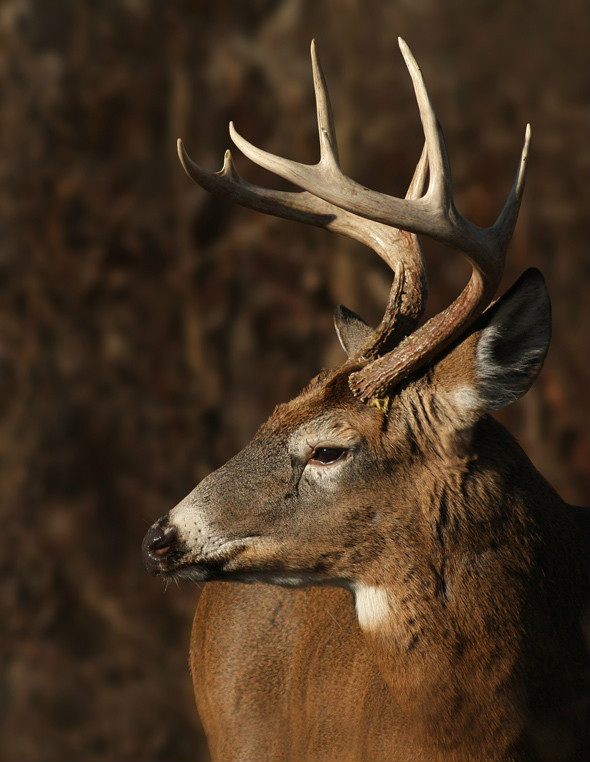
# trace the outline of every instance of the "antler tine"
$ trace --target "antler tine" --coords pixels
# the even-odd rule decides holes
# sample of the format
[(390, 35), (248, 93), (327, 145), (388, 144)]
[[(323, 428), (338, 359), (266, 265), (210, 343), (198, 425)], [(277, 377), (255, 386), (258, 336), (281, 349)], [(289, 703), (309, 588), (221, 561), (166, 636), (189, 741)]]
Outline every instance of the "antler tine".
[(332, 110), (324, 75), (322, 70), (317, 52), (317, 46), (314, 38), (311, 44), (311, 54), (318, 127), (318, 132), (320, 139), (321, 161), (325, 164), (339, 166), (338, 150)]
[(428, 155), (430, 179), (426, 196), (430, 201), (431, 208), (443, 210), (453, 206), (450, 167), (441, 128), (435, 113), (420, 69), (405, 41), (399, 36), (398, 43), (412, 80), (424, 133)]
[(531, 138), (531, 125), (527, 123), (525, 131), (525, 138), (520, 160), (511, 190), (503, 209), (492, 228), (498, 238), (506, 248), (512, 236), (517, 220), (525, 184), (527, 164)]

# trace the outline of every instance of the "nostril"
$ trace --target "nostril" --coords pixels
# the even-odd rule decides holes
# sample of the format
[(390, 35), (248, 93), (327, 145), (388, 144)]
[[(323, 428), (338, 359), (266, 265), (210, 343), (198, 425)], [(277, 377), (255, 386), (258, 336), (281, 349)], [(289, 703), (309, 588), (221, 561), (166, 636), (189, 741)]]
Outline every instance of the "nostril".
[(154, 571), (159, 570), (161, 560), (169, 553), (176, 538), (176, 531), (173, 527), (167, 526), (165, 527), (154, 525), (147, 532), (142, 543), (142, 547), (144, 562), (148, 569)]
[(164, 528), (156, 527), (148, 532), (149, 538), (148, 542), (150, 550), (154, 551), (161, 555), (163, 551), (169, 548), (176, 534), (175, 528), (171, 527)]

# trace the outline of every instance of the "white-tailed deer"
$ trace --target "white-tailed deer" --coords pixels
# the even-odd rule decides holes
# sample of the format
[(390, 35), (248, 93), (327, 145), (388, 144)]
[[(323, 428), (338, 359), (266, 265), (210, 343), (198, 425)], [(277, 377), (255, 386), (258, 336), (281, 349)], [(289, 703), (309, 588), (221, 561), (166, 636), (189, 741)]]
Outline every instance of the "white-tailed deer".
[[(198, 706), (214, 760), (257, 762), (281, 760), (394, 762), (577, 761), (588, 759), (589, 660), (583, 625), (588, 606), (589, 513), (564, 503), (535, 469), (513, 437), (487, 413), (524, 395), (541, 368), (550, 339), (550, 301), (540, 272), (529, 269), (503, 297), (492, 303), (522, 197), (530, 133), (529, 127), (513, 188), (498, 221), (488, 229), (475, 226), (455, 209), (443, 137), (419, 69), (405, 43), (399, 43), (413, 81), (425, 136), (424, 150), (405, 200), (372, 191), (347, 178), (340, 170), (330, 104), (313, 44), (312, 55), (321, 151), (320, 163), (310, 166), (275, 157), (251, 145), (230, 126), (233, 141), (246, 156), (304, 189), (300, 192), (279, 192), (254, 186), (237, 175), (228, 151), (223, 169), (214, 175), (193, 163), (179, 143), (183, 168), (201, 187), (255, 209), (338, 231), (370, 245), (391, 267), (395, 276), (384, 316), (375, 331), (347, 308), (336, 309), (336, 330), (349, 359), (340, 367), (320, 373), (294, 400), (279, 406), (245, 449), (205, 479), (167, 515), (150, 527), (143, 544), (146, 564), (154, 573), (206, 582), (193, 625), (190, 660)], [(473, 265), (469, 283), (453, 304), (418, 328), (427, 290), (418, 233), (461, 249)]]

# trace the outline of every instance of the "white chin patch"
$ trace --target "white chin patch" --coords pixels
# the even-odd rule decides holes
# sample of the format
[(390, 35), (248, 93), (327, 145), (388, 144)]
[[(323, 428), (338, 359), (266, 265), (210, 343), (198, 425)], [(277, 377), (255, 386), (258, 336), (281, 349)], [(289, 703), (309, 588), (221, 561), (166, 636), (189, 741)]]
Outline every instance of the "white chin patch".
[(355, 607), (358, 620), (361, 628), (365, 631), (375, 631), (381, 629), (390, 616), (391, 610), (389, 595), (386, 589), (378, 587), (358, 583), (353, 586), (355, 601)]

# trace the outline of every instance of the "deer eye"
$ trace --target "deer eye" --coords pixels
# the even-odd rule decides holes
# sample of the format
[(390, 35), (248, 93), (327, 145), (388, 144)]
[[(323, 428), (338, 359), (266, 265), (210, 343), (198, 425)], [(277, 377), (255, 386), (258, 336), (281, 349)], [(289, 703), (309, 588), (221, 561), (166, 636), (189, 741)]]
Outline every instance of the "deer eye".
[(345, 457), (347, 450), (346, 448), (320, 446), (315, 448), (311, 456), (310, 461), (315, 463), (319, 463), (323, 465), (329, 465)]

